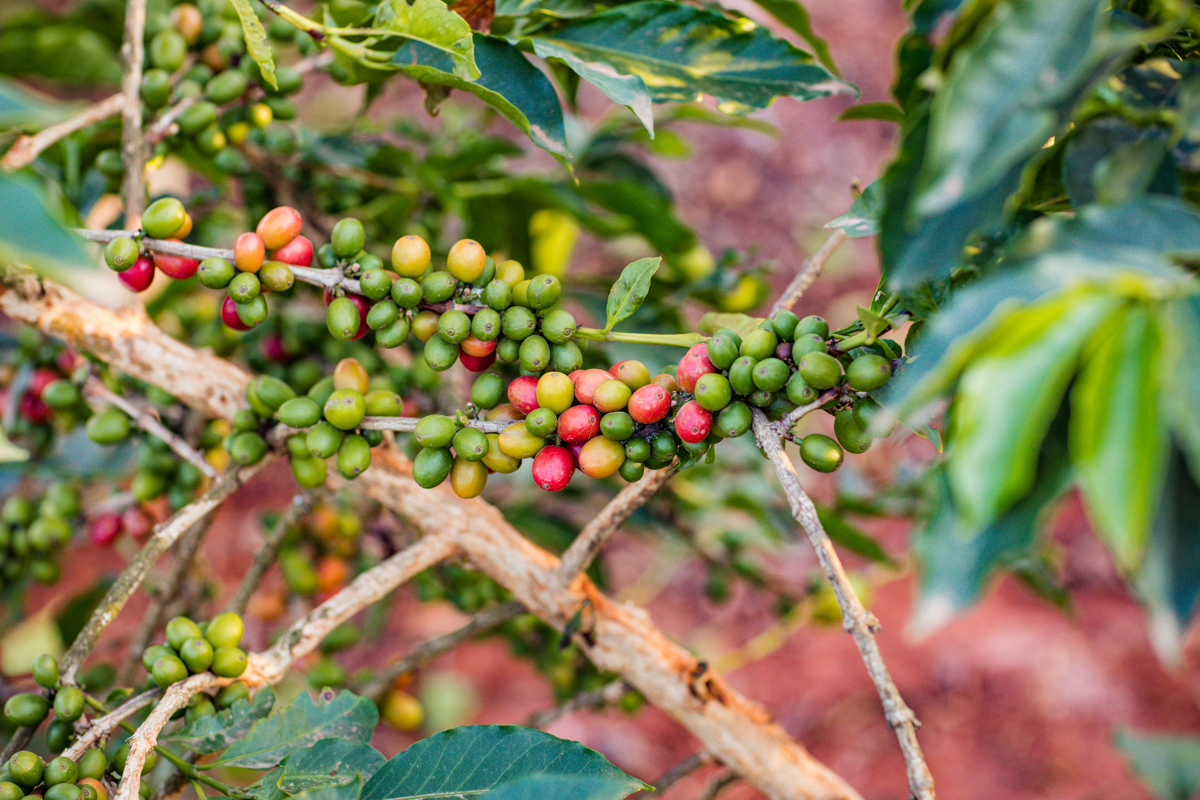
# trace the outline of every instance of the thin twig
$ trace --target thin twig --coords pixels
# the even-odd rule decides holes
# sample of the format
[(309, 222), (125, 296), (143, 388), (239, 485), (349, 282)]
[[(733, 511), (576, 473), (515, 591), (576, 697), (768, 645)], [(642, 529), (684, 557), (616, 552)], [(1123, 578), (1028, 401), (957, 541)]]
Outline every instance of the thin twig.
[(617, 702), (632, 689), (623, 679), (617, 679), (597, 689), (583, 692), (552, 708), (530, 715), (523, 724), (527, 728), (543, 728), (563, 717), (580, 710), (603, 707)]
[(916, 736), (917, 718), (902, 698), (882, 656), (874, 634), (879, 630), (878, 620), (860, 601), (818, 516), (815, 506), (804, 489), (791, 461), (781, 449), (781, 429), (772, 425), (761, 410), (752, 408), (754, 437), (771, 462), (789, 503), (793, 515), (807, 534), (823, 571), (831, 586), (843, 616), (843, 627), (854, 639), (863, 661), (881, 699), (888, 725), (895, 730), (905, 762), (911, 796), (919, 800), (934, 800), (934, 782)]
[(134, 696), (109, 713), (92, 721), (87, 731), (78, 737), (62, 755), (77, 760), (89, 749), (101, 741), (125, 719), (153, 702), (162, 695), (162, 690), (155, 688)]
[(735, 773), (730, 772), (719, 777), (713, 780), (706, 789), (704, 793), (700, 796), (699, 800), (713, 800), (728, 786), (740, 779), (740, 776)]
[(230, 599), (224, 611), (241, 614), (245, 611), (251, 596), (274, 561), (282, 542), (288, 531), (312, 508), (313, 497), (310, 491), (302, 491), (293, 497), (287, 508), (264, 539), (263, 543), (246, 573), (236, 593)]
[(645, 800), (662, 795), (674, 784), (701, 768), (712, 763), (713, 759), (711, 755), (705, 751), (700, 751), (677, 763), (652, 782), (653, 790), (648, 790), (635, 795), (640, 800)]
[(121, 51), (123, 67), (121, 88), (124, 101), (121, 109), (122, 117), (121, 149), (123, 168), (122, 194), (127, 224), (137, 224), (144, 209), (145, 199), (144, 169), (146, 145), (143, 136), (142, 100), (140, 95), (144, 47), (143, 38), (146, 16), (147, 0), (126, 0), (124, 35)]
[(200, 98), (196, 96), (189, 96), (181, 99), (165, 111), (148, 127), (145, 138), (147, 144), (153, 145), (174, 134), (179, 129), (175, 125), (177, 119), (192, 106), (198, 102)]
[(98, 378), (92, 377), (85, 383), (85, 391), (106, 403), (119, 409), (132, 419), (137, 427), (161, 440), (180, 457), (194, 466), (211, 479), (215, 479), (218, 473), (204, 457), (180, 437), (161, 423), (154, 411), (149, 408), (140, 409), (119, 395), (108, 389)]
[(77, 672), (106, 627), (117, 615), (145, 578), (157, 560), (194, 524), (216, 508), (250, 478), (274, 460), (275, 455), (269, 455), (256, 464), (228, 472), (219, 478), (206, 493), (181, 509), (159, 526), (140, 552), (116, 580), (60, 662), (61, 677), (65, 684), (73, 683)]
[(88, 107), (69, 119), (31, 135), (24, 135), (19, 138), (0, 160), (0, 170), (11, 172), (26, 166), (34, 161), (39, 154), (58, 141), (75, 132), (116, 115), (123, 108), (124, 94), (115, 94)]
[(780, 421), (778, 426), (781, 431), (789, 431), (793, 425), (806, 415), (817, 410), (822, 406), (827, 403), (838, 395), (839, 391), (835, 388), (826, 391), (820, 395), (817, 399), (810, 403), (796, 408), (787, 413)]
[(790, 309), (814, 281), (830, 257), (837, 248), (846, 238), (846, 233), (844, 229), (839, 228), (834, 230), (817, 251), (802, 263), (797, 273), (789, 284), (781, 294), (779, 299), (774, 305), (773, 310)]
[(674, 469), (651, 470), (635, 483), (625, 486), (584, 528), (563, 555), (558, 571), (559, 580), (564, 584), (569, 584), (578, 575), (587, 569), (609, 538), (635, 511), (643, 506), (672, 476)]
[(464, 625), (453, 631), (417, 644), (401, 659), (383, 669), (367, 684), (358, 693), (379, 702), (387, 692), (392, 683), (399, 677), (422, 669), (443, 653), (481, 633), (488, 631), (526, 612), (525, 606), (516, 600), (485, 608)]

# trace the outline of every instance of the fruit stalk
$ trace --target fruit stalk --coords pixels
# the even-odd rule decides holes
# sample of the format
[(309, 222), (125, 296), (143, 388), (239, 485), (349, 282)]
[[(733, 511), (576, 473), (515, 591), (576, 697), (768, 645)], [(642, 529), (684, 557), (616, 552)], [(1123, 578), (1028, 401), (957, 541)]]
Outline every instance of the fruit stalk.
[(699, 333), (673, 334), (657, 334), (611, 331), (606, 332), (600, 329), (581, 327), (574, 332), (577, 338), (595, 341), (604, 341), (637, 344), (647, 344), (668, 346), (689, 347), (707, 341), (707, 337)]

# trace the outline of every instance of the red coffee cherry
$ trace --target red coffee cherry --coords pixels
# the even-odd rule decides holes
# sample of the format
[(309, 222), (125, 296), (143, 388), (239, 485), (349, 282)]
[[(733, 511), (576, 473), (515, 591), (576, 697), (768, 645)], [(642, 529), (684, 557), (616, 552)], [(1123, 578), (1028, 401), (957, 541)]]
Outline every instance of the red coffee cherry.
[(656, 422), (666, 417), (670, 410), (671, 404), (671, 395), (665, 388), (656, 384), (648, 384), (636, 390), (632, 395), (628, 404), (627, 411), (636, 422), (647, 424)]
[(114, 513), (105, 513), (99, 515), (92, 520), (89, 529), (89, 537), (94, 544), (101, 546), (110, 546), (120, 534), (124, 527), (120, 516)]
[(314, 258), (314, 245), (306, 236), (298, 235), (291, 241), (283, 246), (272, 251), (271, 258), (289, 265), (304, 266), (311, 266)]
[(234, 263), (238, 270), (244, 272), (257, 273), (264, 263), (266, 252), (265, 244), (258, 234), (251, 232), (246, 232), (238, 236), (234, 246)]
[(284, 205), (270, 211), (260, 220), (255, 231), (263, 241), (267, 249), (278, 250), (301, 234), (303, 223), (300, 213), (295, 209)]
[(710, 361), (707, 354), (707, 348), (705, 344), (698, 344), (690, 348), (680, 361), (676, 373), (677, 380), (683, 390), (691, 394), (694, 390), (696, 382), (702, 375), (712, 373), (717, 371), (716, 367)]
[(522, 376), (515, 379), (508, 385), (507, 394), (509, 401), (522, 413), (527, 415), (535, 409), (539, 407), (536, 395), (536, 391), (538, 379), (532, 376)]
[(586, 404), (592, 404), (595, 389), (602, 383), (613, 378), (611, 374), (604, 370), (598, 369), (586, 369), (572, 375), (571, 378), (575, 386), (575, 396), (579, 403)]
[(252, 326), (247, 325), (243, 323), (237, 313), (237, 305), (230, 296), (226, 295), (222, 302), (220, 314), (223, 323), (228, 327), (234, 330), (243, 332), (250, 330)]
[(460, 348), (463, 353), (480, 358), (491, 355), (496, 349), (498, 342), (494, 340), (486, 342), (479, 339), (472, 334), (460, 343)]
[(131, 267), (117, 276), (121, 283), (133, 292), (141, 292), (148, 288), (153, 281), (155, 273), (155, 263), (149, 257), (143, 256), (137, 259)]
[[(165, 274), (174, 279), (182, 280), (192, 277), (198, 269), (200, 261), (193, 259), (161, 253), (155, 253), (153, 258), (156, 267)], [(178, 242), (178, 239), (168, 239), (164, 241)]]
[(711, 431), (713, 423), (713, 416), (711, 412), (703, 408), (694, 400), (688, 400), (680, 409), (675, 419), (675, 432), (683, 442), (695, 444), (703, 441)]
[(560, 491), (566, 487), (572, 477), (575, 467), (575, 459), (567, 448), (551, 445), (542, 448), (533, 459), (532, 472), (533, 479), (538, 486), (547, 491)]
[(594, 407), (587, 405), (577, 405), (569, 408), (559, 416), (557, 430), (559, 436), (565, 441), (571, 443), (584, 443), (600, 434), (600, 414)]
[(481, 373), (486, 371), (496, 362), (496, 355), (494, 352), (484, 356), (474, 356), (468, 353), (464, 350), (460, 350), (459, 359), (464, 368), (473, 373)]

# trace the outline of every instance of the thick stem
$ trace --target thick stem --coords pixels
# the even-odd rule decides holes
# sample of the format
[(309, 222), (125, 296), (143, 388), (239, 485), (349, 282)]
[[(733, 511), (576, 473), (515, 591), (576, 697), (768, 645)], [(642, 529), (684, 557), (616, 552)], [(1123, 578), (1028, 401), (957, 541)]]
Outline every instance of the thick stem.
[(756, 441), (771, 462), (789, 503), (793, 516), (805, 531), (842, 612), (844, 628), (853, 638), (882, 702), (886, 720), (896, 733), (905, 762), (911, 796), (919, 800), (934, 800), (934, 782), (916, 736), (917, 718), (904, 701), (886, 665), (875, 637), (880, 625), (874, 615), (861, 603), (819, 518), (815, 506), (802, 485), (791, 461), (783, 451), (781, 444), (781, 430), (771, 424), (761, 410), (753, 408), (753, 430)]
[(121, 52), (123, 66), (122, 83), (123, 94), (121, 151), (123, 166), (122, 196), (124, 203), (126, 224), (132, 226), (139, 225), (145, 202), (144, 166), (145, 162), (145, 144), (142, 128), (142, 103), (140, 95), (144, 47), (143, 42), (147, 0), (126, 0), (124, 36)]

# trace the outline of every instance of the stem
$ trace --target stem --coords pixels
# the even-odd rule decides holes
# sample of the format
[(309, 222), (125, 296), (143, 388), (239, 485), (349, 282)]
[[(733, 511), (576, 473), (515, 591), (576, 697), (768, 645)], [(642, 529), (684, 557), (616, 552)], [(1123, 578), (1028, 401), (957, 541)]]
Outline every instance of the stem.
[(603, 707), (617, 702), (632, 689), (624, 680), (619, 678), (597, 689), (583, 692), (552, 708), (530, 715), (524, 723), (524, 727), (543, 728), (565, 716), (579, 710)]
[(237, 591), (226, 606), (226, 611), (243, 614), (251, 596), (274, 561), (284, 537), (289, 529), (312, 508), (312, 492), (303, 491), (296, 495), (264, 540), (263, 544), (246, 573)]
[(124, 202), (126, 223), (132, 225), (139, 223), (145, 202), (144, 168), (145, 160), (145, 145), (142, 128), (142, 103), (140, 94), (144, 48), (143, 37), (146, 15), (147, 0), (130, 0), (126, 3), (124, 36), (121, 52), (123, 62), (122, 91), (123, 96), (121, 150), (123, 166), (122, 197)]
[(194, 466), (211, 479), (217, 478), (217, 472), (199, 453), (176, 434), (164, 426), (150, 409), (139, 409), (124, 398), (111, 391), (97, 378), (92, 376), (85, 385), (85, 391), (109, 405), (116, 407), (128, 415), (139, 428), (164, 442), (180, 457)]
[(68, 120), (46, 128), (35, 134), (21, 136), (0, 161), (0, 171), (10, 172), (28, 165), (34, 161), (40, 153), (55, 143), (69, 135), (84, 128), (112, 117), (123, 109), (125, 94), (117, 93), (90, 106)]
[(846, 233), (844, 229), (838, 228), (833, 231), (827, 239), (813, 255), (802, 263), (796, 275), (782, 293), (779, 299), (774, 305), (773, 310), (790, 309), (814, 281), (826, 263), (839, 246), (846, 238)]
[(698, 333), (674, 334), (656, 334), (607, 331), (600, 329), (579, 327), (576, 332), (576, 337), (589, 340), (685, 347), (689, 347), (707, 341), (708, 337)]

